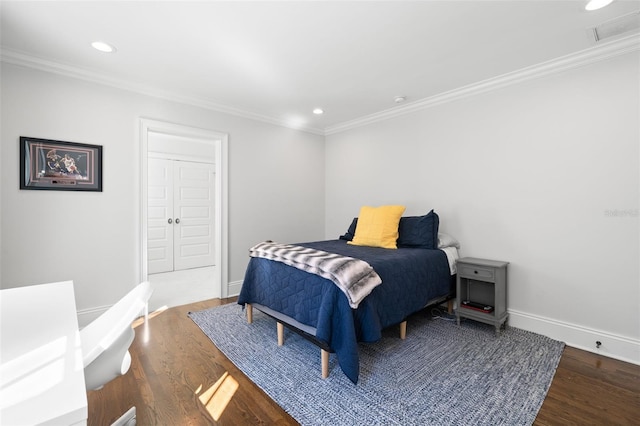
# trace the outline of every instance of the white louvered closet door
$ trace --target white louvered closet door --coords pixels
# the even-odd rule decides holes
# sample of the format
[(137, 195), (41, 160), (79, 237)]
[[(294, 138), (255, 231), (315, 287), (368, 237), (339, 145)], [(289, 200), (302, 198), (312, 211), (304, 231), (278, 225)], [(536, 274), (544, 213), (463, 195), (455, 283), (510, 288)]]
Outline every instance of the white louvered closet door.
[(148, 160), (148, 262), (149, 274), (174, 271), (214, 265), (214, 202), (215, 165), (211, 164), (152, 158)]

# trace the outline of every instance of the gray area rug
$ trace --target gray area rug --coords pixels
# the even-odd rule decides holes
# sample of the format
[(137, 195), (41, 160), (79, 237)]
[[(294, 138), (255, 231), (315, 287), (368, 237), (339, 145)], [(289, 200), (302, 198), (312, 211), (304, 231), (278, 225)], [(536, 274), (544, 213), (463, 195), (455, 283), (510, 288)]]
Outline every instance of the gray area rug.
[(330, 357), (330, 376), (325, 380), (320, 377), (320, 349), (297, 334), (285, 328), (285, 346), (277, 347), (276, 321), (254, 309), (254, 324), (247, 324), (244, 310), (235, 303), (203, 311), (190, 313), (190, 317), (231, 361), (302, 425), (528, 425), (533, 423), (547, 393), (564, 347), (564, 343), (508, 326), (497, 338), (493, 327), (467, 320), (459, 326), (447, 315), (434, 316), (424, 311), (409, 318), (406, 340), (399, 340), (397, 326), (385, 331), (383, 339), (375, 343), (360, 344), (360, 379), (356, 386), (341, 371), (334, 353)]

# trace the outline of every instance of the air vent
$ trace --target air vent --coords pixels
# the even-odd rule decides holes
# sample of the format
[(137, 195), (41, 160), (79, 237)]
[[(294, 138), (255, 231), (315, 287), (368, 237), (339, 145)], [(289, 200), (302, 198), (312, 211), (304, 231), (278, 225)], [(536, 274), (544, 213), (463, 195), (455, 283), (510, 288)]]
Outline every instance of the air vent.
[(635, 11), (635, 12), (607, 21), (589, 30), (596, 43), (597, 42), (613, 37), (631, 34), (640, 30), (640, 11)]

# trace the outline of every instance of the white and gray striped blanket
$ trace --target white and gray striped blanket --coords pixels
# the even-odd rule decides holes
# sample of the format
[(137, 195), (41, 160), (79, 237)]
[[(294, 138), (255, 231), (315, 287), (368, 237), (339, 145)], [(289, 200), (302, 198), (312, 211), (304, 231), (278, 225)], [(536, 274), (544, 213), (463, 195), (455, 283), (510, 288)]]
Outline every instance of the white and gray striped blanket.
[(301, 270), (327, 278), (336, 284), (346, 296), (352, 308), (357, 308), (359, 304), (374, 288), (382, 283), (381, 278), (369, 264), (362, 260), (304, 247), (266, 241), (256, 245), (249, 250), (250, 256), (278, 261)]

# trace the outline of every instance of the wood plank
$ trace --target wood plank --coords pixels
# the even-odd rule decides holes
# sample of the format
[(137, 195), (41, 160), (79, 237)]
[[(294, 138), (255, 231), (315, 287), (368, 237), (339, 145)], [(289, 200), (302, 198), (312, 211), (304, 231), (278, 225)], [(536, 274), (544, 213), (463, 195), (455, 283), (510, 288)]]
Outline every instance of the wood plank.
[[(108, 425), (133, 405), (137, 407), (137, 422), (141, 425), (217, 424), (222, 425), (261, 424), (295, 425), (296, 421), (283, 410), (229, 361), (211, 342), (187, 315), (188, 311), (195, 311), (236, 301), (232, 299), (223, 300), (216, 299), (169, 309), (150, 318), (149, 322), (136, 328), (136, 337), (130, 350), (132, 357), (132, 367), (128, 373), (110, 382), (101, 390), (88, 392), (89, 410), (89, 425)], [(198, 396), (215, 384), (225, 373), (237, 381), (238, 387), (219, 418), (215, 420)]]
[[(201, 425), (248, 425), (261, 424), (294, 425), (298, 423), (231, 363), (211, 342), (187, 315), (188, 312), (235, 302), (235, 297), (226, 300), (215, 299), (169, 309), (159, 314), (152, 313), (149, 322), (136, 327), (136, 337), (131, 348), (132, 368), (127, 374), (112, 381), (101, 390), (88, 392), (89, 414), (89, 425), (108, 425), (132, 406), (136, 405), (138, 425), (176, 425), (180, 424)], [(566, 347), (547, 396), (534, 424), (538, 426), (573, 424), (634, 424), (640, 416), (640, 366), (616, 360), (599, 355)], [(199, 397), (216, 384), (222, 378), (225, 383), (235, 380), (238, 385), (224, 409), (212, 399), (209, 404), (215, 409), (208, 409)], [(227, 386), (227, 390), (219, 393), (226, 398), (232, 387)], [(216, 421), (211, 413), (220, 411), (221, 415)], [(310, 374), (314, 374), (314, 367), (310, 365)]]
[(588, 425), (626, 425), (637, 424), (640, 414), (640, 366), (620, 361), (567, 346), (564, 351), (549, 391), (534, 424), (541, 425), (573, 424)]

